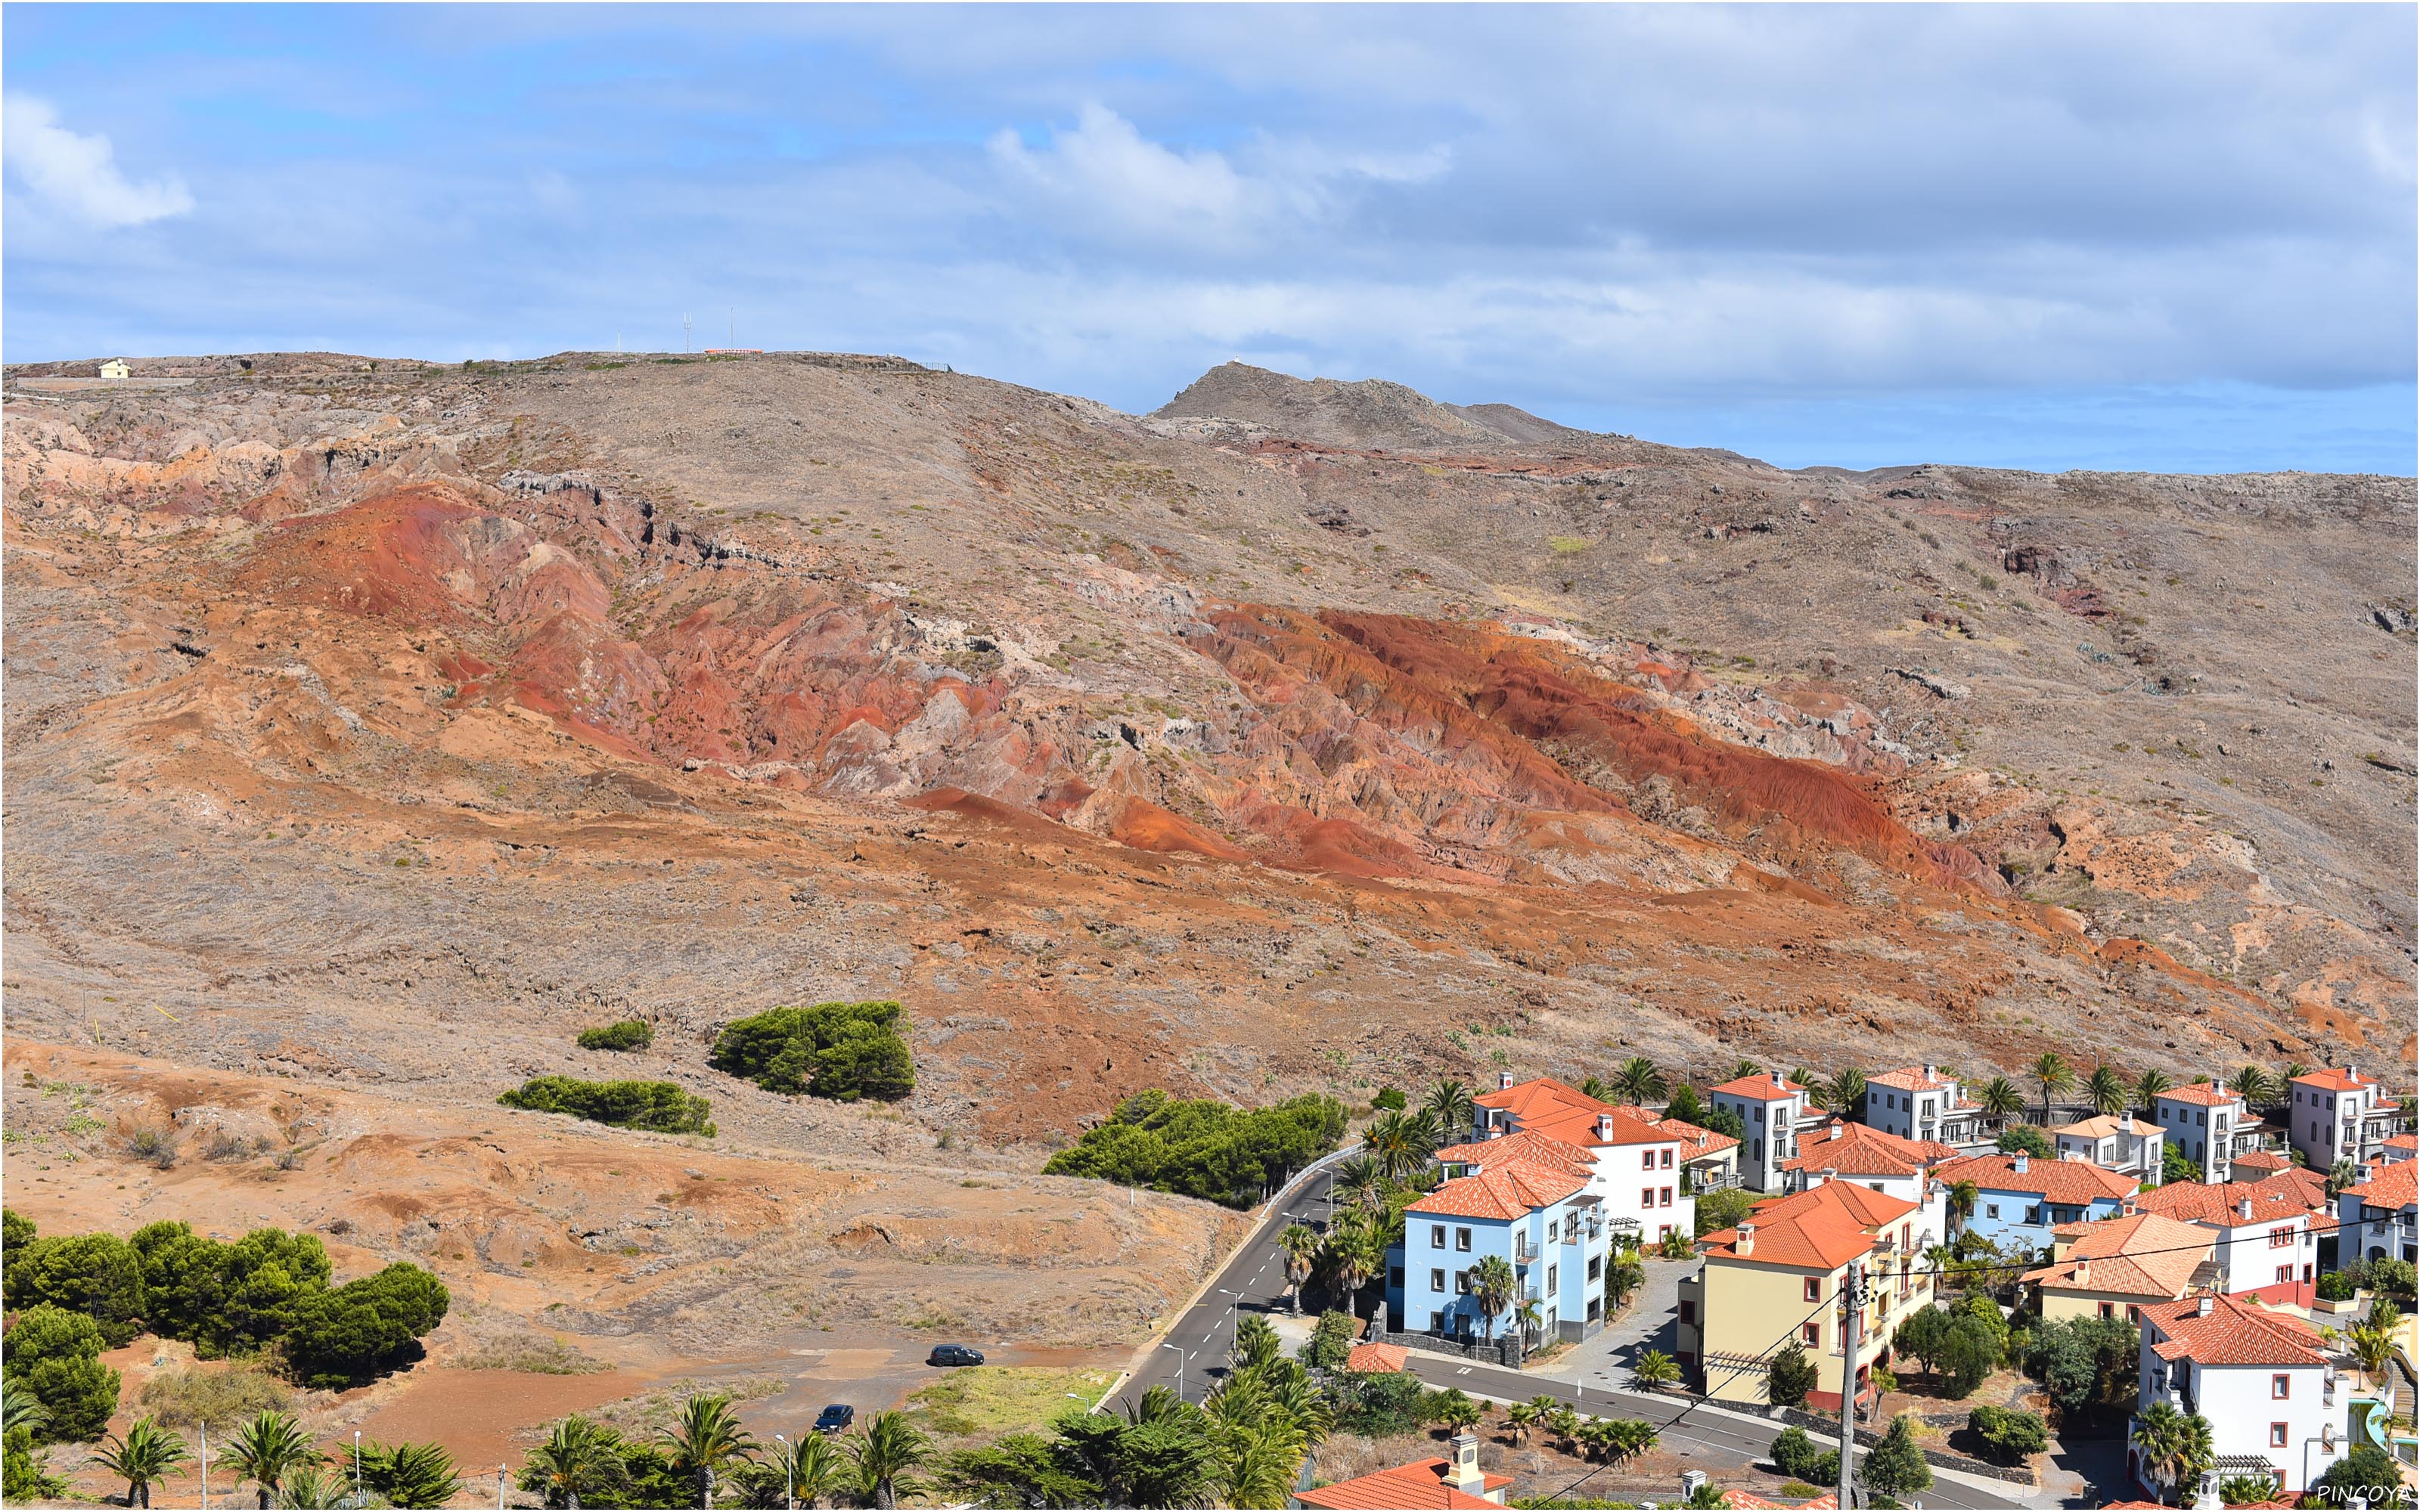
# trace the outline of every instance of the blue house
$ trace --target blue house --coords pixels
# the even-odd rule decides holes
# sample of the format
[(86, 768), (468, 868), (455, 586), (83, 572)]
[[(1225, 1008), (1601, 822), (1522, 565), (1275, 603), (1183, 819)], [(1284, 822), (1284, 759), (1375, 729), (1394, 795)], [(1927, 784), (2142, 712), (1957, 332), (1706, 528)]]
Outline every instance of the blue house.
[(1537, 1151), (1526, 1140), (1500, 1164), (1465, 1163), (1466, 1174), (1448, 1180), (1404, 1211), (1404, 1242), (1389, 1254), (1388, 1305), (1397, 1330), (1467, 1340), (1502, 1336), (1516, 1325), (1520, 1308), (1510, 1303), (1490, 1319), (1471, 1293), (1470, 1272), (1484, 1257), (1497, 1256), (1512, 1266), (1519, 1298), (1538, 1303), (1539, 1329), (1571, 1341), (1587, 1337), (1603, 1326), (1604, 1279), (1609, 1243), (1601, 1198), (1590, 1193), (1584, 1162), (1570, 1168), (1537, 1162)]
[(2118, 1216), (2123, 1199), (2139, 1189), (2137, 1180), (2077, 1158), (2049, 1160), (2018, 1152), (1983, 1155), (1944, 1164), (1933, 1173), (1947, 1187), (1971, 1181), (1978, 1191), (1974, 1211), (1962, 1227), (2004, 1247), (2022, 1246), (2040, 1252), (2051, 1245), (2057, 1226)]

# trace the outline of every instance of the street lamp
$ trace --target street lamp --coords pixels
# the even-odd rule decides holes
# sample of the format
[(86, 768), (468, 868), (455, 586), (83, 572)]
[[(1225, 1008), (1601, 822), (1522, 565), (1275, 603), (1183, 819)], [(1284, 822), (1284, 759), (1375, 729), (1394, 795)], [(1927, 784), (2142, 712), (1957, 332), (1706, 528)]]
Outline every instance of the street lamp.
[(1242, 1294), (1219, 1287), (1217, 1293), (1230, 1297), (1229, 1319), (1231, 1335), (1230, 1354), (1232, 1359), (1239, 1343), (1237, 1308), (1242, 1301), (1246, 1300)]
[(499, 1464), (498, 1512), (504, 1512), (506, 1503), (506, 1493), (509, 1475), (509, 1466)]
[(1181, 1401), (1186, 1398), (1187, 1383), (1186, 1369), (1188, 1357), (1179, 1343), (1163, 1343), (1160, 1348), (1177, 1351), (1180, 1358), (1179, 1393)]
[(796, 1463), (785, 1436), (777, 1431), (773, 1436), (782, 1446), (781, 1456), (784, 1473), (784, 1487), (785, 1509), (795, 1512), (795, 1478)]
[(366, 1504), (363, 1492), (363, 1478), (361, 1450), (361, 1432), (357, 1427), (353, 1433), (353, 1462), (355, 1485), (354, 1495), (354, 1504), (359, 1507)]

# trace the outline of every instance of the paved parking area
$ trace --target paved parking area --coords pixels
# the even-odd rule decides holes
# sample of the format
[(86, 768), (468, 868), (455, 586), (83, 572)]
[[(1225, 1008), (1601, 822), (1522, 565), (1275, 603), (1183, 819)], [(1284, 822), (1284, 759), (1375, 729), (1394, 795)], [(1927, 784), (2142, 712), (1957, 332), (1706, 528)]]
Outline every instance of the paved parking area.
[(1652, 1348), (1673, 1353), (1677, 1335), (1679, 1282), (1699, 1262), (1666, 1260), (1650, 1257), (1643, 1261), (1647, 1278), (1627, 1307), (1600, 1333), (1539, 1368), (1533, 1373), (1571, 1381), (1589, 1389), (1626, 1385), (1632, 1365), (1639, 1353)]

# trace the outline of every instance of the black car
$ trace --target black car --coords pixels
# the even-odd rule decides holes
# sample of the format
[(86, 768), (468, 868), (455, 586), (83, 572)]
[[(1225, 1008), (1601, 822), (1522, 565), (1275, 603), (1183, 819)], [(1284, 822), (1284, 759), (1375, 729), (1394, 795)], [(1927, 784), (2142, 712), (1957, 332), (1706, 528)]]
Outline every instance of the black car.
[(934, 1349), (928, 1357), (927, 1364), (939, 1366), (964, 1366), (980, 1365), (985, 1363), (985, 1356), (981, 1351), (968, 1347), (955, 1345), (942, 1345)]
[(855, 1414), (855, 1407), (845, 1403), (835, 1403), (825, 1406), (814, 1424), (814, 1430), (821, 1433), (839, 1433), (852, 1426)]

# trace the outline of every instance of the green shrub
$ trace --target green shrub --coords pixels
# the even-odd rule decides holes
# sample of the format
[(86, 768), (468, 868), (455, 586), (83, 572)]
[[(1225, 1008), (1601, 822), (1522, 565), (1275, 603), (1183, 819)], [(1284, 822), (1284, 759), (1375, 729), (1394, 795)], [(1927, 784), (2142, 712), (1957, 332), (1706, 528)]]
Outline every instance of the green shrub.
[(2415, 1293), (2415, 1276), (2420, 1274), (2420, 1269), (2412, 1261), (2384, 1257), (2366, 1261), (2364, 1269), (2366, 1284), (2379, 1292), (2412, 1301)]
[(2001, 1464), (2012, 1465), (2047, 1447), (2047, 1429), (2040, 1415), (2017, 1410), (1986, 1405), (1971, 1410), (1968, 1427), (1981, 1444), (1987, 1457)]
[(765, 1089), (791, 1095), (809, 1094), (845, 1102), (867, 1098), (895, 1102), (912, 1093), (915, 1075), (903, 1007), (893, 1001), (833, 1002), (803, 1007), (783, 1007), (733, 1023), (720, 1033), (708, 1061), (716, 1069), (754, 1081)]
[(1774, 1358), (1769, 1365), (1766, 1384), (1766, 1400), (1778, 1407), (1799, 1407), (1818, 1383), (1819, 1372), (1816, 1364), (1809, 1358), (1801, 1343), (1794, 1339)]
[(1416, 1432), (1423, 1426), (1422, 1406), (1424, 1388), (1419, 1379), (1405, 1370), (1375, 1374), (1344, 1374), (1331, 1381), (1331, 1390), (1336, 1395), (1335, 1424), (1338, 1430), (1374, 1439), (1393, 1437)]
[(2329, 1272), (2318, 1278), (2316, 1289), (2319, 1298), (2335, 1302), (2352, 1301), (2359, 1288), (2355, 1277), (2347, 1272)]
[(582, 1049), (626, 1052), (647, 1048), (653, 1041), (652, 1025), (644, 1020), (630, 1019), (605, 1026), (584, 1028), (578, 1034), (577, 1044)]
[(7, 1334), (5, 1360), (0, 1360), (0, 1381), (29, 1393), (42, 1408), (43, 1419), (35, 1435), (38, 1442), (89, 1442), (100, 1437), (117, 1405), (120, 1375), (99, 1361), (106, 1341), (94, 1318), (50, 1303), (41, 1303), (26, 1308)]
[(2023, 1152), (2035, 1159), (2049, 1159), (2052, 1155), (2051, 1146), (2042, 1130), (2032, 1125), (2017, 1124), (2005, 1129), (1997, 1138), (1996, 1149), (2003, 1153)]
[(2163, 1185), (2182, 1182), (2197, 1182), (2203, 1174), (2202, 1169), (2173, 1144), (2164, 1148), (2161, 1181)]
[(1389, 1087), (1381, 1089), (1371, 1098), (1371, 1104), (1373, 1110), (1401, 1112), (1406, 1109), (1408, 1102), (1406, 1095), (1402, 1089)]
[(1755, 1196), (1742, 1188), (1731, 1188), (1698, 1196), (1694, 1204), (1694, 1235), (1698, 1237), (1735, 1227), (1752, 1216), (1756, 1199)]
[(1314, 1327), (1312, 1335), (1302, 1348), (1299, 1357), (1304, 1365), (1314, 1369), (1337, 1372), (1344, 1367), (1358, 1331), (1356, 1319), (1344, 1312), (1331, 1310), (1322, 1314)]
[(5, 1279), (6, 1304), (15, 1309), (47, 1304), (87, 1316), (96, 1323), (110, 1348), (120, 1347), (134, 1337), (145, 1310), (143, 1261), (127, 1241), (106, 1232), (33, 1239), (11, 1256)]
[(312, 1386), (332, 1389), (361, 1383), (376, 1374), (411, 1363), (420, 1353), (417, 1340), (442, 1322), (451, 1301), (447, 1288), (431, 1273), (407, 1262), (396, 1262), (375, 1273), (334, 1289), (312, 1292), (298, 1303), (293, 1327), (284, 1342), (297, 1375)]
[(520, 1088), (499, 1096), (497, 1102), (509, 1107), (569, 1115), (610, 1125), (666, 1133), (714, 1135), (709, 1100), (688, 1093), (674, 1083), (637, 1081), (593, 1082), (566, 1076), (549, 1075), (531, 1079)]
[(1838, 1450), (1823, 1448), (1802, 1428), (1793, 1427), (1785, 1429), (1773, 1440), (1768, 1457), (1784, 1475), (1820, 1486), (1837, 1486), (1839, 1466)]
[(196, 1235), (183, 1222), (161, 1222), (137, 1230), (130, 1242), (142, 1258), (145, 1283), (145, 1322), (159, 1335), (191, 1340), (203, 1359), (252, 1352), (283, 1335), (293, 1324), (296, 1305), (305, 1294), (327, 1288), (333, 1271), (323, 1243), (317, 1236), (263, 1227), (229, 1244)]
[(1337, 1147), (1346, 1130), (1347, 1109), (1334, 1098), (1311, 1093), (1264, 1108), (1243, 1110), (1215, 1100), (1179, 1101), (1157, 1089), (1141, 1092), (1121, 1103), (1109, 1121), (1085, 1132), (1078, 1143), (1053, 1155), (1044, 1168), (1046, 1174), (1089, 1177), (1213, 1200), (1244, 1209), (1260, 1200), (1262, 1191)]

